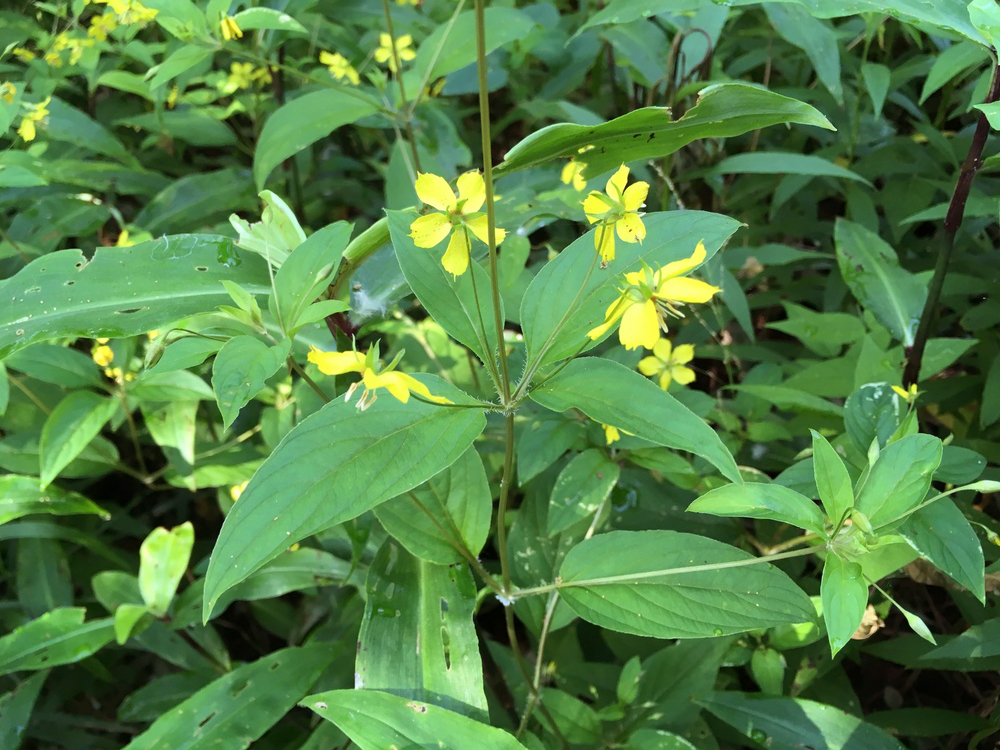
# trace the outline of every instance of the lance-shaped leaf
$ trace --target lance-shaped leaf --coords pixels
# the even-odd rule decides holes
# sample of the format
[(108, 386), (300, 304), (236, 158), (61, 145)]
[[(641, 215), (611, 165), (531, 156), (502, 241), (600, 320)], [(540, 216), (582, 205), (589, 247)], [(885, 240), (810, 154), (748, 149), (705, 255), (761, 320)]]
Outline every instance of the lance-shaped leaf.
[[(588, 179), (630, 161), (661, 158), (698, 139), (731, 137), (772, 125), (794, 123), (834, 129), (828, 120), (812, 106), (758, 87), (740, 83), (725, 83), (708, 86), (702, 91), (697, 104), (677, 120), (671, 120), (669, 107), (648, 107), (639, 109), (600, 125), (588, 126), (561, 123), (543, 128), (524, 139), (508, 151), (503, 162), (495, 168), (495, 174), (504, 174), (540, 164), (562, 157), (571, 157), (587, 165), (584, 175)], [(587, 146), (594, 147), (580, 153)]]
[(62, 250), (38, 258), (9, 279), (0, 282), (0, 357), (39, 340), (68, 337), (124, 337), (147, 332), (193, 314), (209, 311), (230, 300), (220, 281), (236, 282), (253, 294), (265, 294), (271, 289), (264, 261), (236, 249), (229, 238), (200, 235), (175, 235), (125, 248), (99, 248), (89, 262), (80, 250)]
[(626, 633), (661, 638), (696, 638), (732, 634), (785, 623), (812, 622), (816, 613), (807, 595), (783, 572), (741, 550), (706, 537), (671, 531), (613, 531), (584, 541), (569, 551), (559, 571), (559, 590), (566, 602), (579, 616), (599, 626)]
[(731, 481), (741, 483), (742, 479), (734, 459), (717, 434), (708, 424), (676, 399), (636, 372), (610, 360), (589, 357), (574, 360), (530, 393), (532, 400), (549, 409), (560, 412), (575, 408), (597, 422), (615, 427), (660, 445), (691, 452), (706, 459)]
[(103, 520), (111, 519), (111, 514), (82, 495), (53, 486), (43, 488), (38, 478), (12, 474), (0, 477), (0, 525), (23, 516), (33, 514), (69, 515), (76, 514), (93, 514), (101, 516)]
[(82, 452), (99, 433), (121, 404), (117, 399), (98, 395), (90, 391), (81, 390), (72, 392), (60, 402), (47, 418), (42, 430), (40, 444), (40, 476), (43, 487), (49, 485), (66, 466)]
[[(224, 522), (206, 574), (204, 615), (206, 623), (220, 595), (296, 542), (308, 536), (355, 517), (386, 500), (413, 488), (453, 464), (485, 427), (485, 416), (479, 409), (439, 406), (410, 399), (405, 405), (384, 392), (369, 410), (362, 412), (339, 398), (296, 426), (262, 464)], [(436, 376), (420, 376), (432, 393), (457, 401), (469, 399), (460, 391)]]
[(145, 604), (154, 616), (161, 617), (167, 612), (181, 578), (187, 567), (194, 541), (194, 532), (192, 522), (187, 522), (170, 530), (160, 527), (153, 530), (143, 542), (140, 548), (140, 568), (138, 578), (138, 584)]
[(780, 521), (821, 535), (825, 534), (823, 513), (811, 499), (793, 490), (777, 484), (749, 483), (724, 485), (708, 492), (691, 503), (687, 510), (721, 516), (759, 518)]
[(831, 444), (816, 431), (812, 430), (813, 461), (814, 475), (820, 499), (829, 518), (835, 524), (839, 524), (853, 505), (854, 499), (851, 479), (845, 464)]
[(18, 671), (42, 669), (77, 662), (91, 655), (114, 638), (112, 619), (106, 618), (84, 622), (86, 610), (82, 608), (57, 608), (17, 628), (0, 639), (0, 675)]
[(892, 524), (917, 505), (924, 497), (930, 485), (933, 473), (941, 461), (943, 447), (940, 438), (922, 433), (905, 437), (889, 445), (881, 451), (856, 499), (855, 508), (866, 516), (875, 530)]
[(985, 603), (984, 553), (978, 537), (961, 511), (951, 499), (945, 496), (909, 516), (897, 531), (916, 552), (958, 583), (969, 589), (980, 601)]
[(832, 654), (836, 654), (854, 635), (862, 621), (868, 600), (868, 585), (864, 579), (861, 567), (858, 563), (844, 560), (831, 553), (826, 555), (821, 584), (821, 594), (823, 605), (823, 613)]

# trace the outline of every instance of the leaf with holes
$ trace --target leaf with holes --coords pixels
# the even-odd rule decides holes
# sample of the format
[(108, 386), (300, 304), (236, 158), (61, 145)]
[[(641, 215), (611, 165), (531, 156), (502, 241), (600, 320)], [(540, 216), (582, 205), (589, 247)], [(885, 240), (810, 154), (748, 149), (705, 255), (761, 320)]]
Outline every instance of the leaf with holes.
[(57, 608), (17, 628), (0, 640), (0, 675), (17, 671), (36, 670), (77, 662), (93, 654), (114, 638), (112, 617), (84, 622), (86, 612), (85, 608)]

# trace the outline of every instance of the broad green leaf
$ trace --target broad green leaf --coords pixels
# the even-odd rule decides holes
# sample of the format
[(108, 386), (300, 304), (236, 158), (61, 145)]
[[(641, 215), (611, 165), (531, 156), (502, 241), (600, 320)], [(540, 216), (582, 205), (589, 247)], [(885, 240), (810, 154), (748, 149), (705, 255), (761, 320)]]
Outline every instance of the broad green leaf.
[(875, 315), (876, 319), (888, 328), (892, 334), (906, 346), (911, 346), (927, 295), (926, 285), (900, 266), (895, 251), (877, 235), (861, 225), (839, 218), (835, 228), (836, 253), (842, 277), (858, 301)]
[(926, 706), (893, 709), (866, 714), (866, 721), (895, 735), (904, 735), (910, 737), (958, 736), (963, 733), (994, 727), (988, 718), (982, 717), (963, 711), (956, 711)]
[(18, 750), (25, 735), (25, 730), (28, 726), (31, 714), (41, 688), (49, 674), (49, 671), (40, 671), (21, 682), (12, 690), (0, 696), (0, 746), (8, 750)]
[(1000, 619), (989, 619), (982, 623), (973, 626), (957, 637), (929, 652), (926, 656), (930, 659), (958, 659), (967, 660), (990, 657), (1000, 656)]
[(477, 632), (472, 620), (476, 602), (476, 583), (467, 565), (442, 566), (418, 560), (391, 538), (383, 544), (369, 568), (365, 612), (361, 625), (355, 669), (355, 688), (385, 691), (404, 698), (431, 703), (477, 719), (488, 720)]
[(753, 652), (750, 663), (751, 674), (765, 695), (782, 695), (787, 663), (783, 655), (774, 648), (758, 647)]
[(50, 484), (64, 467), (72, 461), (96, 436), (121, 405), (117, 399), (109, 396), (100, 396), (91, 391), (80, 390), (71, 392), (55, 407), (46, 419), (40, 438), (40, 479), (43, 486)]
[(516, 465), (518, 480), (522, 486), (550, 466), (578, 440), (584, 435), (585, 427), (581, 422), (566, 415), (547, 412), (535, 414), (516, 438)]
[[(359, 411), (355, 404), (336, 399), (294, 427), (261, 466), (225, 520), (206, 575), (204, 614), (207, 622), (220, 595), (298, 541), (356, 516), (418, 485), (454, 463), (482, 431), (486, 420), (479, 409), (442, 407), (411, 399), (404, 405), (385, 392), (366, 412)], [(433, 393), (456, 401), (465, 398), (463, 393), (439, 378), (420, 375)]]
[(606, 502), (620, 475), (620, 467), (601, 450), (589, 449), (573, 457), (557, 477), (551, 496), (547, 518), (549, 534), (556, 534), (567, 529), (579, 521), (592, 516)]
[(934, 474), (934, 480), (956, 485), (966, 484), (974, 481), (980, 477), (986, 467), (987, 462), (985, 457), (978, 452), (962, 447), (951, 444), (944, 446), (941, 463)]
[(823, 512), (811, 499), (782, 485), (749, 482), (742, 484), (730, 484), (711, 490), (694, 501), (686, 509), (690, 512), (696, 512), (728, 517), (763, 518), (782, 522), (825, 536)]
[(171, 372), (196, 367), (220, 350), (224, 342), (200, 336), (185, 336), (170, 342), (154, 359), (149, 360), (148, 373)]
[[(182, 177), (172, 182), (148, 201), (134, 219), (135, 224), (154, 234), (196, 231), (221, 220), (234, 211), (250, 211), (256, 202), (248, 170), (241, 168), (228, 168), (210, 172), (200, 172)], [(219, 189), (219, 185), (225, 185), (225, 189)]]
[(691, 452), (704, 458), (711, 463), (727, 478), (741, 484), (742, 478), (734, 459), (717, 434), (707, 423), (649, 380), (613, 361), (597, 358), (580, 358), (572, 361), (555, 375), (530, 392), (531, 400), (557, 413), (576, 408), (596, 422), (616, 427), (659, 445)]
[(879, 446), (884, 446), (901, 424), (907, 412), (906, 404), (893, 392), (890, 383), (866, 383), (846, 399), (844, 410), (845, 430), (855, 447), (864, 454), (877, 437)]
[(861, 71), (865, 86), (872, 101), (875, 118), (881, 117), (883, 107), (891, 85), (891, 70), (885, 65), (876, 63), (864, 62), (861, 67)]
[(233, 17), (241, 30), (270, 29), (288, 31), (305, 35), (309, 33), (304, 26), (286, 13), (266, 7), (255, 7), (240, 11)]
[(335, 690), (308, 696), (300, 703), (325, 719), (335, 724), (362, 750), (384, 750), (391, 747), (403, 749), (423, 747), (466, 748), (481, 750), (526, 750), (510, 734), (441, 707), (374, 690)]
[(698, 717), (700, 710), (693, 702), (694, 698), (705, 696), (714, 690), (723, 663), (729, 663), (731, 650), (736, 640), (736, 636), (714, 637), (710, 639), (689, 639), (677, 641), (643, 660), (637, 705), (648, 706), (663, 717), (658, 723), (675, 726), (690, 726)]
[(341, 127), (373, 114), (379, 110), (378, 104), (362, 92), (347, 87), (334, 90), (324, 89), (307, 93), (288, 102), (275, 111), (266, 121), (261, 132), (254, 155), (253, 177), (259, 191), (275, 167), (285, 160)]
[(732, 389), (758, 397), (773, 404), (777, 408), (783, 410), (807, 413), (812, 413), (832, 417), (841, 417), (843, 413), (843, 407), (822, 398), (789, 386), (773, 385), (741, 384), (728, 387)]
[(303, 312), (326, 288), (338, 268), (341, 256), (350, 239), (352, 225), (342, 222), (337, 222), (317, 231), (295, 248), (282, 263), (274, 279), (274, 302), (272, 311), (283, 323), (287, 331), (296, 327)]
[(46, 136), (50, 139), (69, 142), (75, 147), (105, 155), (124, 163), (134, 163), (135, 159), (116, 137), (102, 125), (78, 109), (67, 104), (54, 96), (48, 104), (49, 114), (46, 120)]
[(707, 171), (711, 174), (789, 174), (809, 176), (824, 176), (851, 180), (869, 184), (867, 180), (856, 173), (819, 156), (784, 152), (753, 152), (733, 155), (724, 159)]
[(193, 526), (190, 521), (169, 530), (163, 527), (156, 528), (146, 537), (140, 548), (140, 566), (138, 578), (138, 584), (144, 602), (154, 616), (161, 617), (167, 613), (179, 583), (188, 565), (194, 541)]
[[(669, 108), (649, 107), (638, 109), (600, 125), (588, 126), (563, 123), (545, 127), (528, 136), (508, 151), (503, 162), (495, 168), (495, 174), (499, 175), (541, 164), (563, 157), (571, 157), (587, 165), (584, 175), (587, 179), (604, 173), (626, 162), (659, 158), (670, 154), (697, 139), (731, 137), (772, 125), (794, 123), (834, 129), (827, 119), (810, 105), (755, 86), (739, 83), (724, 83), (709, 86), (702, 90), (697, 104), (676, 121), (671, 121)], [(579, 153), (585, 146), (594, 146), (591, 150)]]
[(32, 537), (20, 541), (16, 547), (16, 579), (17, 599), (30, 617), (36, 617), (59, 607), (68, 607), (73, 605), (74, 588), (67, 556), (61, 544), (56, 540)]
[(116, 642), (123, 646), (134, 633), (138, 635), (144, 629), (139, 627), (141, 620), (144, 626), (149, 624), (149, 608), (144, 605), (130, 604), (126, 603), (118, 606), (113, 615)]
[(148, 372), (141, 375), (131, 386), (130, 395), (135, 398), (149, 402), (191, 401), (196, 400), (215, 400), (215, 394), (210, 386), (200, 377), (189, 371), (183, 370), (171, 372)]
[(868, 585), (862, 574), (861, 566), (855, 562), (846, 561), (831, 552), (826, 555), (822, 574), (821, 589), (823, 613), (832, 654), (834, 655), (850, 641), (862, 621), (868, 601)]
[(473, 555), (479, 555), (486, 541), (492, 518), (492, 498), (483, 462), (477, 450), (469, 449), (447, 469), (411, 491), (383, 503), (375, 509), (375, 514), (388, 533), (394, 537), (412, 554), (426, 561), (442, 565), (461, 562), (465, 559), (455, 548), (455, 543), (462, 544)]
[(82, 514), (92, 514), (101, 516), (104, 521), (110, 519), (110, 513), (80, 494), (62, 489), (56, 485), (43, 488), (37, 477), (8, 474), (0, 477), (0, 525), (26, 515), (35, 514), (65, 515)]
[(553, 722), (560, 733), (567, 741), (575, 745), (584, 744), (592, 746), (600, 740), (601, 721), (595, 709), (575, 696), (555, 688), (542, 688), (541, 693), (541, 700), (548, 710), (548, 715), (538, 717), (545, 727), (551, 726), (547, 716), (552, 716)]
[(235, 250), (230, 239), (208, 235), (178, 235), (123, 248), (98, 248), (91, 261), (79, 250), (60, 250), (37, 259), (10, 278), (0, 282), (0, 297), (15, 300), (0, 317), (0, 358), (35, 341), (66, 337), (126, 337), (161, 328), (181, 318), (214, 309), (229, 300), (220, 282), (227, 278), (256, 294), (267, 293), (270, 286), (263, 261)]
[(207, 60), (212, 56), (213, 50), (191, 44), (186, 44), (179, 47), (160, 63), (148, 69), (145, 75), (149, 89), (155, 89), (159, 87)]
[(954, 580), (971, 591), (980, 601), (985, 603), (984, 556), (978, 537), (962, 513), (951, 499), (946, 497), (939, 499), (911, 515), (896, 531), (921, 556)]
[(63, 346), (42, 343), (27, 347), (11, 354), (4, 360), (4, 364), (11, 369), (21, 372), (33, 378), (68, 388), (99, 387), (103, 382), (100, 373), (100, 369), (92, 359), (79, 350)]
[(594, 229), (573, 242), (542, 268), (528, 286), (521, 304), (520, 317), (524, 333), (529, 363), (546, 364), (566, 358), (597, 345), (586, 336), (589, 331), (603, 322), (607, 308), (618, 298), (622, 273), (640, 270), (643, 262), (656, 270), (668, 263), (690, 257), (699, 242), (703, 241), (708, 258), (712, 257), (740, 226), (738, 222), (722, 215), (696, 211), (678, 211), (649, 214), (643, 218), (648, 235), (642, 244), (617, 243), (615, 258), (603, 269), (598, 267), (599, 258), (594, 245)]
[(759, 744), (772, 750), (800, 750), (807, 747), (813, 750), (906, 750), (900, 742), (880, 729), (838, 708), (808, 700), (767, 696), (735, 692), (717, 692), (710, 696), (696, 701), (702, 707)]
[(351, 564), (323, 550), (302, 547), (282, 553), (257, 570), (243, 581), (225, 592), (216, 603), (216, 614), (220, 614), (232, 601), (251, 601), (275, 598), (289, 592), (329, 585), (342, 585), (351, 573)]
[(968, 13), (971, 23), (983, 36), (990, 45), (997, 47), (1000, 42), (1000, 10), (995, 2), (988, 0), (972, 0), (968, 6)]
[(974, 347), (979, 342), (975, 339), (943, 338), (931, 338), (927, 342), (918, 378), (921, 381), (928, 379), (955, 363), (964, 353)]
[(144, 423), (151, 437), (161, 449), (179, 474), (186, 476), (192, 472), (195, 463), (196, 421), (198, 401), (190, 400), (180, 400), (157, 406), (156, 404), (140, 404)]
[(833, 524), (839, 524), (853, 506), (854, 500), (851, 477), (842, 459), (830, 443), (817, 431), (811, 429), (812, 441), (814, 474), (819, 496), (827, 515)]
[(284, 339), (276, 345), (270, 346), (254, 336), (242, 335), (230, 339), (221, 349), (214, 360), (212, 374), (212, 383), (222, 416), (224, 427), (228, 429), (246, 404), (263, 389), (267, 380), (279, 370), (287, 358), (291, 344), (290, 339)]
[(855, 508), (866, 516), (874, 529), (890, 526), (923, 500), (930, 485), (933, 473), (941, 461), (942, 445), (940, 438), (925, 434), (917, 434), (908, 436), (890, 444), (881, 451), (855, 501)]
[(816, 18), (806, 9), (795, 4), (765, 3), (763, 7), (776, 32), (783, 38), (803, 51), (809, 59), (819, 79), (830, 92), (838, 104), (843, 106), (843, 88), (841, 82), (841, 64), (836, 34), (829, 24)]
[(960, 41), (949, 46), (936, 56), (924, 82), (919, 101), (921, 105), (933, 94), (958, 75), (970, 69), (978, 69), (990, 59), (990, 53), (980, 44), (964, 41)]
[(497, 343), (496, 326), (491, 302), (489, 276), (473, 258), (468, 271), (457, 278), (444, 270), (440, 260), (447, 244), (443, 243), (437, 248), (426, 249), (416, 247), (409, 235), (410, 225), (417, 215), (406, 211), (387, 211), (390, 233), (396, 258), (408, 284), (422, 306), (426, 308), (438, 324), (457, 340), (471, 349), (482, 361), (492, 361)]
[(114, 638), (112, 619), (106, 618), (84, 623), (85, 608), (57, 608), (19, 627), (0, 639), (0, 675), (16, 671), (37, 670), (77, 662), (93, 654)]
[(244, 750), (284, 716), (311, 686), (323, 671), (338, 654), (338, 649), (327, 643), (317, 643), (307, 646), (279, 650), (225, 674), (161, 716), (144, 732), (129, 743), (124, 750), (158, 750), (165, 747), (174, 750), (197, 750), (210, 747), (219, 750)]
[(155, 677), (127, 696), (118, 707), (117, 716), (119, 720), (133, 722), (152, 722), (197, 691), (211, 682), (214, 677), (212, 672), (176, 672), (160, 677)]
[(858, 316), (846, 313), (818, 312), (794, 303), (781, 301), (788, 319), (768, 323), (767, 327), (784, 332), (797, 338), (811, 350), (825, 358), (832, 358), (839, 354), (843, 345), (853, 343), (863, 337), (865, 333), (864, 325)]
[(782, 572), (769, 563), (761, 563), (746, 552), (703, 536), (669, 531), (613, 531), (590, 538), (570, 549), (559, 570), (559, 591), (566, 602), (583, 619), (611, 630), (658, 638), (696, 638), (732, 634), (779, 624), (815, 620), (815, 611), (808, 597)]

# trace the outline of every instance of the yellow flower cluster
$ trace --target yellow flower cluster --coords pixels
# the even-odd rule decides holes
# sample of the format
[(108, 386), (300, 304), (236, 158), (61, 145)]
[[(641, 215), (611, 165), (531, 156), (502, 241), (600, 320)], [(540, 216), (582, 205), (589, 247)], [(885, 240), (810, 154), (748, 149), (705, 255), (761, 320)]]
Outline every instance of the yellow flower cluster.
[(143, 25), (154, 19), (159, 11), (148, 7), (138, 0), (88, 0), (94, 4), (106, 4), (114, 15), (116, 24), (125, 25)]
[(357, 71), (344, 56), (338, 53), (333, 53), (321, 51), (319, 57), (321, 64), (326, 65), (331, 73), (339, 82), (346, 78), (351, 84), (357, 85), (361, 82)]
[(134, 381), (135, 375), (132, 373), (127, 373), (123, 371), (121, 367), (112, 367), (110, 366), (114, 359), (114, 353), (112, 349), (108, 344), (109, 338), (97, 338), (95, 341), (97, 345), (92, 349), (92, 359), (99, 367), (103, 368), (103, 372), (105, 376), (119, 383)]
[(85, 48), (93, 47), (96, 39), (88, 37), (72, 37), (66, 31), (56, 35), (51, 47), (44, 57), (45, 61), (52, 67), (59, 68), (64, 64), (63, 53), (68, 51), (68, 64), (73, 65), (78, 63), (82, 57)]
[(269, 84), (273, 80), (270, 71), (265, 67), (256, 67), (251, 63), (243, 63), (233, 62), (230, 67), (230, 73), (226, 81), (227, 87), (232, 90), (250, 88), (256, 84)]
[(25, 142), (29, 142), (35, 139), (36, 135), (36, 124), (42, 122), (49, 114), (47, 107), (52, 97), (48, 97), (38, 104), (24, 104), (23, 106), (27, 109), (18, 128), (17, 133)]
[(397, 72), (396, 57), (403, 63), (412, 60), (416, 57), (416, 53), (412, 48), (412, 36), (408, 34), (397, 37), (395, 45), (395, 56), (393, 52), (393, 45), (391, 36), (386, 33), (380, 33), (380, 46), (375, 50), (374, 57), (379, 64), (386, 64), (390, 71)]

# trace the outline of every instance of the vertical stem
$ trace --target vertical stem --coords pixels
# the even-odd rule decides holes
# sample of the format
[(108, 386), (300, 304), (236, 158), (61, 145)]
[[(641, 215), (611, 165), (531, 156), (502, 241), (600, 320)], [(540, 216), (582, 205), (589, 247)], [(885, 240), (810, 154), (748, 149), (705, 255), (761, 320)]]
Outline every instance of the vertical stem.
[(511, 588), (511, 582), (507, 546), (505, 517), (509, 496), (509, 490), (513, 479), (512, 475), (514, 451), (514, 413), (508, 413), (505, 418), (505, 455), (501, 479), (497, 521), (498, 533), (498, 551), (501, 567), (502, 581), (505, 592), (509, 592)]
[(387, 31), (390, 37), (392, 58), (395, 70), (393, 76), (397, 82), (400, 94), (400, 101), (398, 110), (406, 113), (404, 119), (413, 160), (414, 167), (418, 173), (422, 171), (419, 158), (413, 125), (412, 115), (409, 111), (405, 88), (401, 76), (401, 61), (398, 54), (395, 34), (388, 0), (382, 1), (384, 15), (386, 20)]
[[(504, 334), (504, 323), (501, 309), (497, 260), (494, 198), (492, 168), (492, 152), (490, 128), (490, 115), (486, 68), (485, 35), (485, 0), (475, 0), (476, 26), (477, 62), (483, 165), (486, 196), (485, 205), (488, 224), (488, 241), (490, 276), (493, 308), (497, 337), (497, 354), (499, 358), (501, 375), (501, 397), (503, 405), (508, 406), (510, 398), (510, 383)], [(501, 515), (499, 527), (503, 527), (503, 519)], [(509, 586), (509, 581), (505, 581), (505, 586)]]
[[(907, 351), (907, 360), (903, 375), (903, 387), (907, 388), (918, 381), (925, 347), (936, 315), (938, 303), (958, 231), (963, 221), (965, 207), (974, 177), (982, 164), (982, 155), (990, 130), (990, 125), (984, 114), (980, 111), (975, 132), (966, 158), (961, 168), (943, 225), (945, 236), (937, 260), (913, 345)], [(984, 103), (991, 103), (1000, 99), (1000, 66), (995, 66), (991, 86)]]

